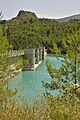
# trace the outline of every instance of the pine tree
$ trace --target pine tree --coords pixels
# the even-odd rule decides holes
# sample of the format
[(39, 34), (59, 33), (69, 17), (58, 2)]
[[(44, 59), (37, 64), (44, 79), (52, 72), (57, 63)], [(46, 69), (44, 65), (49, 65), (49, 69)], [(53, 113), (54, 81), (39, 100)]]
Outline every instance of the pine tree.
[[(4, 75), (4, 71), (6, 70), (7, 62), (7, 61), (9, 57), (9, 53), (7, 51), (9, 47), (10, 49), (10, 45), (9, 45), (7, 37), (3, 34), (2, 27), (1, 23), (0, 26), (0, 77), (1, 79)], [(2, 13), (0, 13), (0, 20), (2, 17)]]
[(60, 92), (64, 94), (68, 91), (68, 92), (72, 92), (71, 91), (75, 93), (76, 93), (77, 90), (78, 92), (79, 85), (76, 85), (79, 83), (80, 77), (80, 35), (78, 31), (77, 33), (76, 33), (73, 35), (69, 35), (67, 36), (67, 40), (65, 42), (64, 47), (66, 50), (66, 55), (64, 56), (64, 60), (62, 62), (62, 67), (61, 65), (60, 69), (58, 69), (54, 67), (52, 67), (54, 66), (50, 64), (49, 61), (46, 62), (47, 68), (51, 77), (52, 77), (52, 80), (50, 84), (42, 82), (44, 83), (42, 84), (46, 87), (44, 88), (50, 88), (51, 90), (58, 89), (59, 89)]

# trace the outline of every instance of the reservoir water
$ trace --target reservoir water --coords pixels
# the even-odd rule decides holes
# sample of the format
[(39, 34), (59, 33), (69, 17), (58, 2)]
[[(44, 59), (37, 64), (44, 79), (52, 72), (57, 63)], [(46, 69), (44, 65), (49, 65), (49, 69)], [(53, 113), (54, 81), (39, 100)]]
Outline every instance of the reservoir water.
[[(42, 87), (42, 82), (40, 81), (49, 82), (51, 81), (51, 78), (47, 70), (46, 63), (46, 59), (49, 59), (50, 63), (54, 64), (58, 69), (61, 65), (61, 62), (62, 58), (58, 57), (58, 60), (57, 57), (53, 56), (46, 56), (45, 60), (42, 61), (42, 62), (35, 71), (23, 71), (19, 73), (19, 74), (12, 78), (8, 84), (8, 88), (12, 90), (13, 91), (15, 91), (16, 88), (18, 91), (16, 95), (15, 94), (15, 99), (26, 100), (30, 103), (33, 103), (35, 99), (36, 98), (37, 98), (45, 92), (45, 90), (43, 86)], [(58, 94), (57, 93), (57, 91), (54, 91), (54, 95)]]

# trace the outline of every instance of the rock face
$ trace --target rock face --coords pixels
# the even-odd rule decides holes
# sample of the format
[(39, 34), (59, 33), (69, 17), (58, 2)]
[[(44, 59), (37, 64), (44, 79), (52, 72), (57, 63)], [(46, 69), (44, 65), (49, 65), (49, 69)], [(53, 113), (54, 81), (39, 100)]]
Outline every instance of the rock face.
[(21, 10), (21, 12), (20, 10), (17, 16), (17, 17), (22, 18), (33, 19), (37, 19), (37, 15), (36, 17), (35, 13), (27, 11)]
[(32, 20), (34, 20), (38, 19), (35, 13), (27, 11), (21, 10), (20, 10), (18, 14), (15, 18), (11, 18), (13, 19), (7, 21), (7, 25), (8, 23), (15, 24), (16, 24), (24, 22), (30, 22), (28, 21), (32, 22)]

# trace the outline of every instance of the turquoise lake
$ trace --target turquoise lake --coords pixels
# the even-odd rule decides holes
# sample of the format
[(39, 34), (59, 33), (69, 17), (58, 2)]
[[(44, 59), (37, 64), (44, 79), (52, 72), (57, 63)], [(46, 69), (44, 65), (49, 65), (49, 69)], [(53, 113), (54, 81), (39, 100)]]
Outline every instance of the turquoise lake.
[[(48, 60), (58, 68), (61, 66), (61, 60), (64, 58), (58, 57), (58, 59), (54, 56), (46, 56), (45, 60), (43, 60), (41, 64), (40, 64), (36, 70), (32, 71), (23, 71), (19, 73), (19, 74), (12, 78), (8, 84), (8, 88), (12, 90), (13, 91), (15, 91), (16, 88), (18, 91), (16, 95), (15, 94), (15, 99), (19, 99), (20, 97), (20, 100), (26, 100), (30, 103), (33, 103), (36, 97), (37, 99), (41, 94), (42, 96), (45, 91), (44, 86), (43, 88), (41, 80), (42, 81), (50, 83), (51, 79), (51, 78), (47, 70), (46, 63), (46, 59), (50, 59)], [(57, 95), (57, 92), (59, 91), (54, 91), (54, 95)]]

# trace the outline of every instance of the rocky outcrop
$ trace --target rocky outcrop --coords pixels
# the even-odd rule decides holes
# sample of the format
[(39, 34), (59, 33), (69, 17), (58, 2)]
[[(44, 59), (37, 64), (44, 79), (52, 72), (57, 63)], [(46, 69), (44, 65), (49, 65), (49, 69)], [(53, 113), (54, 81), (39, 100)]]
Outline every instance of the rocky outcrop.
[(18, 18), (22, 18), (31, 19), (37, 19), (37, 17), (35, 13), (27, 11), (22, 10), (20, 11), (19, 12), (17, 16)]
[(38, 19), (35, 13), (27, 11), (21, 10), (20, 10), (18, 14), (15, 18), (11, 18), (13, 19), (7, 21), (7, 26), (9, 24), (13, 24), (11, 25), (15, 24), (14, 25), (17, 24), (24, 22), (32, 22), (34, 20)]

